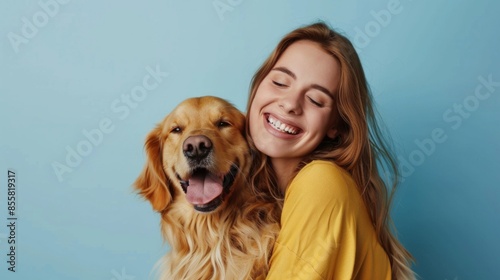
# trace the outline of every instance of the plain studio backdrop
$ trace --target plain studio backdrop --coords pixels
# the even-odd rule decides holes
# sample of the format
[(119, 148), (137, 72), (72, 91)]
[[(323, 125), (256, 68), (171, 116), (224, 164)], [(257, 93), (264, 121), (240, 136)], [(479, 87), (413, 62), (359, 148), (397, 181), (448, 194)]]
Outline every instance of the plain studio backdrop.
[[(168, 249), (168, 244), (162, 244), (159, 228), (159, 217), (146, 202), (133, 193), (131, 186), (146, 161), (143, 146), (146, 134), (180, 101), (191, 96), (214, 95), (226, 98), (244, 111), (251, 77), (283, 35), (295, 28), (322, 19), (349, 37), (359, 51), (377, 106), (394, 141), (403, 179), (392, 212), (401, 240), (417, 259), (415, 270), (424, 279), (500, 279), (499, 261), (500, 241), (500, 188), (500, 37), (498, 32), (500, 4), (496, 1), (365, 0), (305, 1), (222, 0), (218, 1), (101, 1), (26, 0), (22, 1), (2, 1), (0, 5), (0, 117), (0, 279), (148, 279), (155, 263)], [(9, 195), (9, 170), (16, 180)], [(17, 202), (10, 213), (8, 202)]]

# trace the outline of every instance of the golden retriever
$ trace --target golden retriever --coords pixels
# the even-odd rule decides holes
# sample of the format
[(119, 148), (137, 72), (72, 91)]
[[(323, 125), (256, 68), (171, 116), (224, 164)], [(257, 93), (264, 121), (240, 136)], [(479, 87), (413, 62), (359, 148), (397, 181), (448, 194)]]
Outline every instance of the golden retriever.
[(172, 248), (159, 263), (161, 279), (207, 279), (220, 280), (243, 279), (264, 279), (267, 272), (269, 259), (279, 228), (279, 222), (270, 217), (270, 212), (274, 211), (272, 203), (261, 201), (252, 192), (248, 182), (251, 156), (245, 138), (245, 116), (228, 102), (216, 97), (207, 96), (184, 100), (158, 125), (148, 134), (145, 145), (147, 163), (134, 184), (137, 191), (152, 204), (153, 209), (161, 214), (161, 228), (163, 236)]

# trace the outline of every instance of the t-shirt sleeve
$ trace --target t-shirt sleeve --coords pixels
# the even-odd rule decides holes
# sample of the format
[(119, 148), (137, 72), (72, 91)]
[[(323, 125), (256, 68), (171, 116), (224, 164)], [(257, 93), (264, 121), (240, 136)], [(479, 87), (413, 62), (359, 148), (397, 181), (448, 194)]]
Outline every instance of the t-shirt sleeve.
[(356, 250), (356, 221), (357, 209), (359, 201), (352, 201), (352, 190), (356, 191), (354, 183), (348, 174), (337, 166), (327, 162), (313, 162), (304, 167), (297, 175), (287, 189), (281, 220), (282, 228), (279, 234), (271, 260), (271, 266), (267, 278), (272, 280), (283, 279), (351, 279), (353, 274)]

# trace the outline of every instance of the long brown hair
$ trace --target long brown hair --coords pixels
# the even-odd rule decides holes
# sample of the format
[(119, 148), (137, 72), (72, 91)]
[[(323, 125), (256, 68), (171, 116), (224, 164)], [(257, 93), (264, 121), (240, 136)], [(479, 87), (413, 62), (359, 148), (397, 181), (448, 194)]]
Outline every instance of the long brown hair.
[[(292, 44), (300, 40), (309, 40), (317, 43), (328, 53), (337, 59), (340, 65), (340, 81), (337, 92), (334, 97), (337, 111), (334, 115), (338, 116), (337, 128), (338, 136), (334, 139), (325, 138), (311, 154), (302, 160), (297, 169), (296, 173), (306, 164), (313, 160), (319, 159), (332, 161), (349, 172), (356, 183), (363, 200), (368, 210), (379, 240), (389, 257), (392, 271), (392, 279), (416, 279), (411, 269), (412, 257), (395, 236), (395, 229), (390, 216), (390, 205), (398, 183), (398, 168), (379, 126), (371, 95), (361, 62), (352, 44), (346, 37), (331, 29), (324, 22), (318, 22), (292, 31), (284, 37), (256, 73), (252, 80), (247, 108), (249, 112), (258, 87), (274, 66), (285, 50)], [(270, 200), (275, 199), (281, 208), (284, 195), (277, 184), (276, 175), (273, 171), (268, 157), (258, 152), (251, 138), (247, 119), (247, 137), (253, 153), (253, 165), (251, 183), (256, 194)], [(384, 181), (380, 175), (378, 167), (384, 167), (391, 175), (390, 182)]]

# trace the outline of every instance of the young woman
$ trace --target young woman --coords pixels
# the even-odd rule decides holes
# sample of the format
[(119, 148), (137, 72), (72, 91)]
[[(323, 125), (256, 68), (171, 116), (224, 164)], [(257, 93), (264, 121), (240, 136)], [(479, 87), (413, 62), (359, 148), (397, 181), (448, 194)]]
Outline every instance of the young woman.
[(269, 57), (253, 77), (247, 110), (247, 133), (254, 158), (253, 174), (250, 182), (257, 195), (271, 195), (282, 207), (280, 232), (272, 255), (268, 279), (415, 279), (410, 267), (412, 258), (391, 231), (390, 202), (397, 182), (393, 182), (391, 192), (379, 174), (377, 164), (390, 167), (397, 179), (397, 168), (386, 147), (377, 124), (371, 97), (360, 60), (350, 41), (323, 23), (317, 23), (293, 31), (283, 38)]

